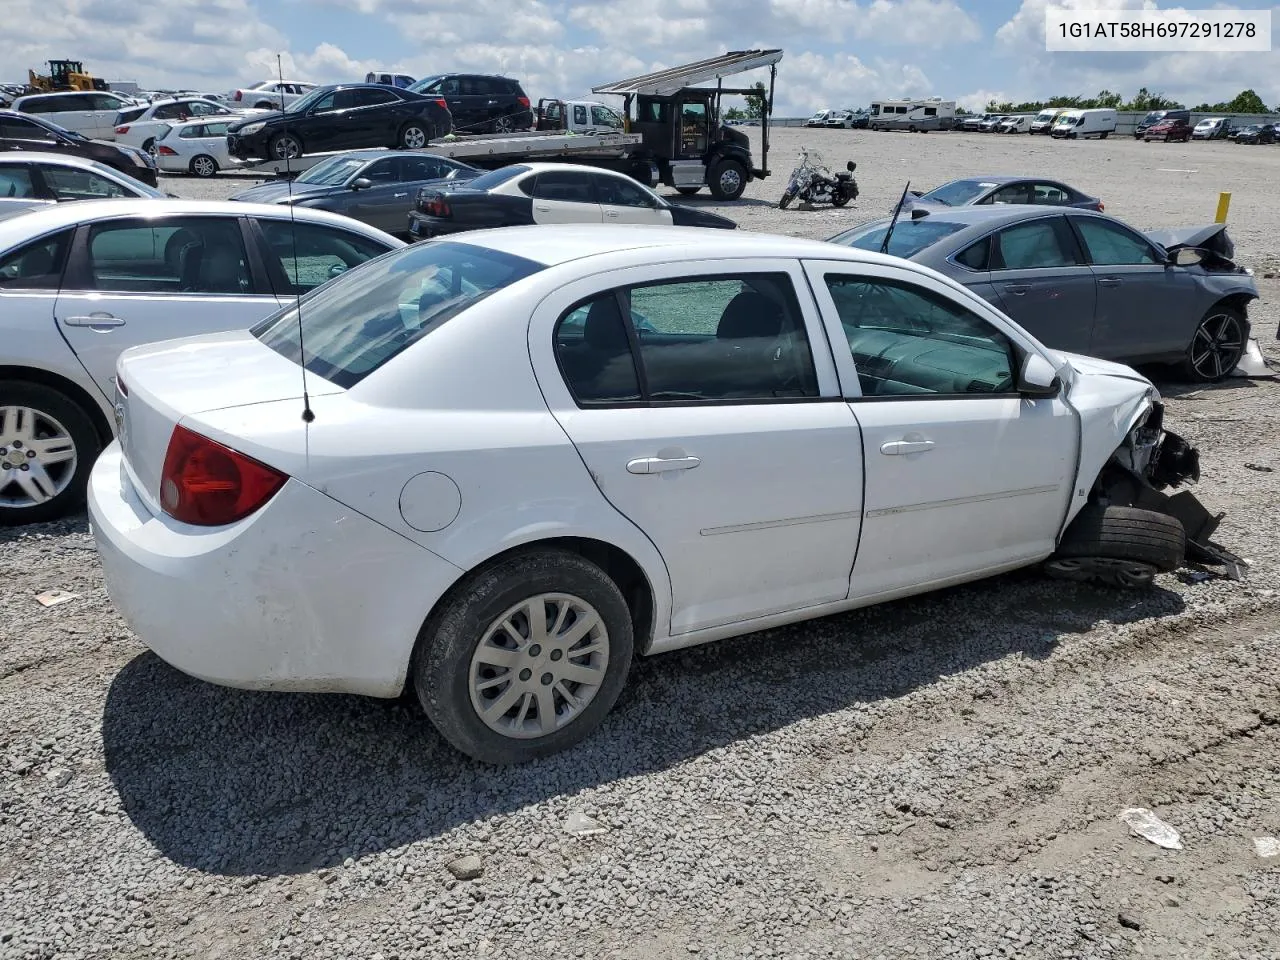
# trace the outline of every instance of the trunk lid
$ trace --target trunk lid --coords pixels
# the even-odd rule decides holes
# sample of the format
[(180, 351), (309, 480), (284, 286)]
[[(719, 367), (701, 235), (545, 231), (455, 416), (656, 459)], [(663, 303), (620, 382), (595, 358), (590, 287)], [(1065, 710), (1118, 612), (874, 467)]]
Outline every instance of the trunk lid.
[[(215, 410), (295, 399), (298, 405), (297, 430), (302, 433), (302, 368), (262, 343), (245, 330), (161, 342), (133, 348), (122, 353), (117, 366), (118, 379), (123, 381), (128, 394), (117, 389), (116, 406), (117, 430), (127, 469), (135, 487), (152, 511), (158, 514), (161, 473), (173, 428), (186, 418)], [(311, 397), (345, 392), (341, 388), (311, 373), (306, 380)]]

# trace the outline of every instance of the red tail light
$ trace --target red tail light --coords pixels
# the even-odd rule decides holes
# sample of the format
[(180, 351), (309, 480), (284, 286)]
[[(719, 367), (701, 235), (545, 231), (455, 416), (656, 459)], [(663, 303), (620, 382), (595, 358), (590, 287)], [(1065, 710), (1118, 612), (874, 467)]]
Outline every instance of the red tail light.
[(120, 135), (127, 133), (129, 129), (129, 125), (123, 125), (115, 127), (115, 134)]
[(219, 526), (235, 522), (253, 513), (265, 505), (286, 482), (287, 476), (255, 460), (179, 425), (175, 427), (166, 453), (161, 480), (161, 506), (168, 515), (181, 522), (202, 526)]
[(526, 109), (530, 109), (530, 101), (528, 97), (524, 96), (519, 96), (517, 99), (521, 106)]
[(168, 146), (162, 144), (156, 146), (156, 151), (158, 155), (169, 156), (178, 156), (177, 152)]
[(1098, 212), (1105, 212), (1105, 204), (1099, 200), (1097, 207)]
[(441, 108), (447, 109), (447, 103), (445, 99), (441, 98), (435, 98), (432, 102), (436, 105)]
[(438, 217), (447, 217), (451, 216), (451, 210), (446, 200), (441, 195), (436, 195), (429, 198), (425, 205), (425, 209), (428, 214)]
[(234, 95), (234, 101), (242, 101), (242, 92), (239, 90), (237, 90)]

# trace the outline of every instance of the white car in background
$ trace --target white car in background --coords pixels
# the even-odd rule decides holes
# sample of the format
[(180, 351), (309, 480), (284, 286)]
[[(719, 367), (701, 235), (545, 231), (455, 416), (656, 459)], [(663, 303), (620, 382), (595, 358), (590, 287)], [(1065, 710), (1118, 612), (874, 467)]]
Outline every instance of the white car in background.
[(213, 177), (221, 170), (235, 167), (227, 147), (227, 129), (236, 117), (208, 117), (203, 119), (161, 124), (152, 148), (157, 167), (162, 171), (174, 173), (186, 173), (203, 178)]
[(133, 100), (103, 91), (69, 92), (41, 93), (19, 97), (13, 103), (11, 109), (21, 113), (34, 114), (91, 139), (115, 140), (115, 118), (118, 113), (135, 105)]
[(250, 108), (233, 109), (227, 105), (196, 97), (185, 97), (168, 99), (123, 110), (116, 116), (114, 132), (116, 141), (150, 151), (157, 136), (171, 123), (192, 119), (213, 118), (242, 119), (250, 115), (266, 112)]
[(0, 526), (50, 519), (75, 508), (82, 500), (91, 462), (111, 438), (115, 426), (112, 398), (117, 356), (128, 347), (194, 333), (247, 328), (322, 283), (404, 243), (358, 221), (317, 210), (226, 201), (115, 199), (47, 206), (0, 219)]
[[(634, 653), (655, 654), (965, 582), (1045, 561), (1053, 575), (1139, 586), (1184, 562), (1184, 531), (1156, 487), (1189, 480), (1194, 451), (1160, 426), (1163, 408), (1152, 384), (1127, 366), (1049, 351), (975, 293), (914, 262), (809, 240), (667, 227), (562, 225), (482, 231), (402, 249), (339, 278), (248, 331), (178, 340), (127, 351), (116, 366), (120, 437), (93, 466), (88, 508), (110, 596), (138, 637), (172, 666), (213, 683), (264, 690), (345, 692), (387, 698), (412, 689), (443, 738), (478, 760), (503, 764), (544, 756), (581, 740), (601, 723), (625, 684)], [(1120, 472), (1148, 509), (1122, 498)]]
[(236, 89), (231, 95), (231, 100), (236, 104), (243, 104), (252, 108), (278, 111), (304, 96), (318, 85), (310, 83), (295, 81), (264, 81), (245, 88)]
[(0, 213), (10, 210), (65, 202), (115, 198), (164, 199), (166, 194), (95, 160), (63, 154), (22, 151), (0, 152)]

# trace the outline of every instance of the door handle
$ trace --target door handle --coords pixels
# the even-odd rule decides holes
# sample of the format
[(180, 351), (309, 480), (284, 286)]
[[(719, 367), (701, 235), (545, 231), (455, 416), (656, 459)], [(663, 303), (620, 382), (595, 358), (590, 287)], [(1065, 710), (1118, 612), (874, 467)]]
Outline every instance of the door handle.
[(1030, 290), (1030, 284), (1022, 284), (1010, 283), (1005, 285), (1005, 289), (1010, 293), (1016, 295), (1023, 295)]
[(924, 440), (914, 441), (901, 440), (886, 442), (880, 446), (881, 454), (892, 456), (928, 452), (934, 448), (935, 442), (931, 440)]
[(549, 205), (535, 205), (537, 210), (544, 212), (550, 212), (551, 208)]
[(1099, 285), (1106, 287), (1118, 287), (1121, 283), (1121, 279), (1117, 277), (1105, 277), (1098, 280)]
[(106, 313), (96, 313), (86, 316), (71, 316), (64, 318), (62, 322), (67, 326), (84, 327), (117, 327), (125, 324), (125, 320)]
[(407, 192), (405, 193), (397, 193), (393, 194), (394, 198), (402, 198), (407, 196)]
[(677, 470), (691, 469), (700, 465), (700, 458), (692, 456), (673, 458), (666, 458), (654, 457), (633, 459), (626, 464), (629, 473), (642, 475), (659, 473)]
[(605, 212), (605, 216), (611, 218), (618, 218), (619, 214), (617, 211), (607, 210)]

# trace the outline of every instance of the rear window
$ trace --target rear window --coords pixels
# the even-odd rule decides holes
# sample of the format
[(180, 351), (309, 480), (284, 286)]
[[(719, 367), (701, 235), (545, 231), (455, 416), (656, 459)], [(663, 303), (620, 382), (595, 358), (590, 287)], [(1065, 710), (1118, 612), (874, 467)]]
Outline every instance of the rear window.
[[(903, 258), (909, 258), (951, 234), (964, 228), (966, 224), (941, 221), (931, 217), (913, 220), (908, 217), (898, 219), (891, 236), (886, 253)], [(859, 249), (879, 252), (889, 225), (887, 220), (878, 223), (860, 226), (830, 238), (831, 242)]]
[(124, 110), (118, 113), (116, 119), (117, 125), (131, 123), (141, 117), (146, 111), (147, 107), (138, 107)]
[(969, 203), (998, 184), (992, 181), (972, 180), (960, 180), (945, 184), (926, 193), (919, 199), (923, 202), (934, 203), (950, 206), (961, 206)]
[(529, 172), (530, 167), (518, 164), (500, 168), (481, 175), (467, 182), (466, 187), (474, 189), (487, 190), (500, 185), (522, 174)]
[[(436, 241), (420, 244), (384, 255), (323, 285), (301, 300), (301, 327), (306, 356), (306, 369), (343, 388), (350, 388), (421, 338), (494, 292), (542, 270), (543, 266), (527, 259), (469, 244)], [(298, 306), (291, 306), (256, 325), (251, 331), (262, 343), (295, 362), (300, 362)]]

